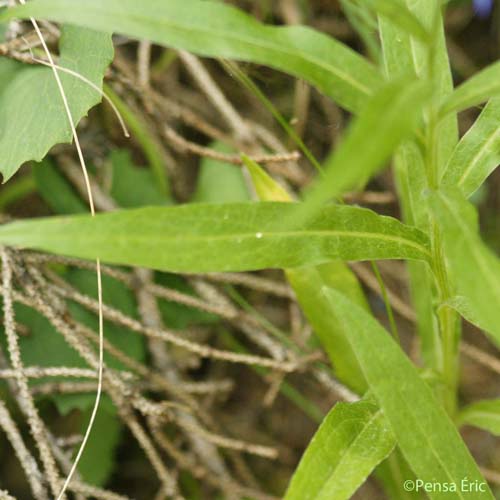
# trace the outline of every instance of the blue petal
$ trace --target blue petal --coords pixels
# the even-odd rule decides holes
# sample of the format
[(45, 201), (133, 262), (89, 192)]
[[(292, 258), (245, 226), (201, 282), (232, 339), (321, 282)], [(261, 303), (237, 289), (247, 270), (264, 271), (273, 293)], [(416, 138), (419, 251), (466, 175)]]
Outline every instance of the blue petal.
[(485, 18), (489, 16), (493, 7), (493, 0), (473, 0), (474, 10), (478, 16), (478, 17)]

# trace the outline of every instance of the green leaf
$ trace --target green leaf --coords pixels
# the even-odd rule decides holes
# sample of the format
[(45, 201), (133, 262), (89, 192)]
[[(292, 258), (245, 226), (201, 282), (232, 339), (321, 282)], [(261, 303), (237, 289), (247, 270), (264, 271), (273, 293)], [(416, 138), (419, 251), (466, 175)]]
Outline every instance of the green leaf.
[(382, 80), (376, 68), (348, 47), (329, 37), (306, 27), (272, 27), (261, 24), (253, 18), (234, 8), (219, 2), (196, 0), (145, 0), (139, 3), (135, 0), (88, 0), (84, 3), (76, 3), (71, 0), (39, 0), (6, 12), (0, 19), (7, 20), (16, 17), (26, 18), (30, 16), (79, 25), (99, 30), (116, 32), (140, 39), (148, 39), (156, 43), (178, 49), (186, 50), (204, 56), (238, 60), (267, 65), (308, 81), (349, 110), (357, 111)]
[(126, 208), (140, 207), (146, 205), (163, 205), (168, 204), (169, 200), (158, 186), (151, 171), (146, 169), (137, 167), (132, 160), (130, 154), (127, 150), (112, 150), (110, 157), (112, 168), (112, 181), (110, 194), (119, 205)]
[(291, 195), (262, 169), (257, 163), (245, 155), (242, 155), (242, 159), (250, 174), (258, 198), (263, 201), (270, 201), (291, 202), (293, 199)]
[(382, 412), (372, 403), (361, 401), (353, 404), (337, 403), (324, 420), (309, 445), (292, 479), (284, 500), (345, 500), (349, 499), (379, 463), (389, 455), (395, 445), (395, 438)]
[[(111, 322), (105, 322), (104, 330), (107, 340), (131, 358), (142, 362), (145, 358), (145, 346), (143, 337), (129, 329)], [(135, 298), (131, 290), (121, 282), (108, 276), (103, 276), (103, 302), (133, 318), (137, 317)], [(97, 291), (96, 276), (94, 272), (81, 269), (71, 269), (65, 273), (65, 279), (82, 293), (97, 299)], [(69, 309), (75, 319), (86, 325), (95, 331), (98, 331), (98, 319), (97, 315), (76, 303), (69, 303)], [(127, 369), (122, 362), (105, 353), (105, 363), (110, 367), (116, 369)]]
[[(36, 311), (21, 304), (16, 304), (15, 310), (16, 314), (16, 320), (25, 327), (27, 328), (27, 335), (19, 336), (19, 344), (22, 355), (23, 363), (27, 366), (33, 365), (46, 367), (55, 366), (86, 367), (85, 363), (80, 357), (65, 341), (61, 334), (55, 330), (47, 319)], [(29, 383), (36, 384), (40, 383), (40, 380), (34, 380)], [(42, 381), (47, 382), (48, 378)]]
[[(314, 331), (328, 355), (337, 377), (344, 383), (359, 393), (365, 393), (367, 385), (353, 352), (345, 338), (348, 333), (342, 327), (329, 310), (330, 306), (321, 291), (324, 286), (330, 286), (335, 288), (363, 307), (368, 308), (362, 289), (356, 277), (345, 263), (341, 261), (333, 261), (322, 265), (287, 270), (286, 275), (295, 293), (299, 303)], [(246, 157), (242, 157), (250, 173), (255, 189), (260, 199), (269, 201), (274, 200), (291, 201), (291, 196), (256, 163)]]
[(306, 198), (306, 205), (303, 216), (307, 216), (327, 201), (368, 180), (380, 170), (402, 140), (411, 135), (417, 125), (424, 106), (429, 96), (429, 88), (420, 82), (410, 82), (406, 79), (387, 84), (369, 102), (363, 111), (350, 127), (342, 144), (327, 161), (325, 175), (319, 179)]
[[(394, 78), (407, 76), (427, 80), (432, 76), (436, 103), (446, 98), (454, 90), (441, 13), (438, 8), (439, 3), (432, 0), (396, 0), (396, 3), (409, 8), (434, 38), (431, 47), (420, 43), (403, 30), (383, 17), (379, 21), (379, 28), (383, 49), (385, 66), (388, 77)], [(424, 197), (424, 193), (428, 187), (426, 168), (421, 146), (415, 139), (402, 143), (395, 156), (394, 175), (405, 223), (414, 225), (430, 234), (428, 210)], [(434, 278), (431, 274), (430, 269), (417, 262), (409, 262), (411, 296), (417, 319), (417, 330), (422, 342), (422, 352), (424, 360), (433, 368), (439, 369), (440, 365), (441, 340), (436, 319), (434, 299)], [(457, 119), (451, 115), (441, 122), (436, 134), (439, 138), (435, 146), (437, 156), (436, 167), (440, 169), (446, 165), (458, 141)], [(431, 60), (433, 67), (428, 67)]]
[(314, 267), (304, 267), (286, 270), (287, 277), (295, 293), (300, 306), (329, 357), (336, 377), (352, 389), (361, 394), (367, 390), (367, 384), (357, 359), (346, 337), (350, 334), (330, 311), (330, 304), (321, 291), (326, 286), (334, 288), (348, 296), (351, 300), (367, 310), (369, 309), (361, 287), (356, 277), (344, 262), (335, 261)]
[[(193, 325), (207, 325), (216, 323), (220, 321), (219, 316), (205, 311), (167, 300), (159, 299), (158, 304), (164, 324), (170, 328), (179, 329), (185, 329)], [(156, 273), (156, 283), (189, 295), (196, 295), (193, 289), (183, 277), (176, 274)]]
[(440, 111), (440, 116), (445, 116), (449, 113), (455, 112), (459, 112), (487, 101), (492, 97), (497, 96), (500, 91), (500, 61), (490, 65), (470, 78), (459, 86), (456, 89), (442, 105)]
[(103, 89), (108, 97), (117, 109), (130, 132), (133, 140), (140, 146), (145, 157), (149, 165), (150, 169), (159, 191), (166, 197), (170, 197), (170, 183), (167, 173), (166, 164), (168, 160), (165, 156), (163, 147), (156, 135), (150, 129), (151, 127), (139, 113), (122, 99), (110, 86), (104, 83)]
[(445, 169), (442, 182), (446, 186), (454, 186), (460, 189), (466, 197), (470, 197), (483, 183), (486, 179), (500, 163), (500, 126), (499, 122), (500, 110), (500, 98), (490, 100), (474, 124), (461, 140), (457, 146)]
[[(15, 311), (17, 321), (27, 329), (27, 335), (19, 336), (19, 344), (23, 363), (27, 366), (58, 367), (75, 367), (84, 368), (88, 367), (76, 351), (65, 341), (63, 337), (46, 318), (36, 311), (21, 304), (16, 304)], [(48, 396), (55, 404), (60, 414), (65, 415), (74, 409), (86, 410), (92, 406), (96, 396), (89, 393), (78, 393), (68, 394), (55, 394)], [(63, 377), (47, 377), (43, 378), (30, 380), (30, 385), (37, 385), (49, 382), (54, 382), (68, 380)], [(104, 397), (102, 404), (108, 408), (112, 407), (110, 400)], [(3, 343), (5, 338), (3, 334), (1, 338)]]
[(4, 57), (0, 58), (0, 95), (5, 91), (19, 72), (24, 66), (18, 62)]
[(375, 17), (368, 7), (362, 4), (355, 3), (351, 0), (340, 0), (340, 4), (343, 12), (348, 22), (359, 36), (363, 42), (371, 59), (378, 64), (381, 58), (381, 50), (376, 31), (376, 21)]
[[(435, 103), (443, 102), (453, 91), (453, 83), (444, 30), (444, 26), (439, 3), (434, 0), (393, 0), (403, 8), (406, 7), (416, 16), (428, 32), (432, 34), (432, 44), (423, 43), (410, 36), (406, 29), (402, 29), (382, 17), (379, 22), (380, 31), (387, 74), (392, 79), (403, 76), (410, 77), (417, 77), (425, 81), (432, 80), (432, 88), (436, 99)], [(439, 140), (436, 146), (437, 162), (437, 168), (442, 168), (446, 164), (458, 141), (458, 130), (457, 119), (455, 115), (449, 115), (439, 123)]]
[(402, 3), (391, 0), (362, 0), (362, 3), (366, 4), (371, 7), (374, 11), (378, 12), (381, 16), (386, 18), (402, 30), (411, 35), (417, 38), (422, 42), (429, 43), (430, 39), (430, 34), (426, 28), (414, 14), (409, 10), (407, 6)]
[(458, 425), (471, 425), (487, 431), (496, 436), (500, 436), (500, 399), (496, 399), (492, 400), (484, 400), (473, 403), (463, 408), (457, 418)]
[[(53, 327), (49, 321), (37, 312), (19, 303), (16, 307), (16, 316), (19, 322), (28, 328), (28, 336), (20, 336), (20, 345), (25, 365), (87, 367), (85, 362)], [(133, 332), (106, 320), (104, 327), (106, 339), (129, 356), (139, 361), (143, 361), (145, 356), (144, 339)], [(136, 317), (136, 306), (130, 290), (122, 283), (108, 276), (102, 276), (104, 301), (113, 307), (132, 317)], [(92, 407), (96, 396), (91, 393), (77, 393), (51, 396), (62, 414), (66, 414), (74, 409), (86, 410)], [(81, 292), (96, 298), (97, 290), (95, 273), (86, 270), (72, 269), (65, 272), (63, 277)], [(96, 331), (98, 324), (97, 316), (83, 307), (75, 303), (68, 303), (68, 310), (75, 319)], [(104, 359), (107, 366), (117, 369), (125, 369), (124, 365), (106, 352)], [(105, 405), (108, 409), (112, 408), (111, 402), (105, 398)], [(32, 383), (47, 382), (46, 378), (32, 381)]]
[(410, 480), (416, 482), (416, 477), (397, 447), (390, 456), (382, 463), (378, 466), (374, 473), (375, 477), (382, 483), (388, 500), (413, 500), (427, 498), (423, 491), (407, 491), (405, 488), (405, 481)]
[[(207, 158), (203, 158), (201, 162), (196, 189), (192, 201), (199, 203), (223, 203), (247, 201), (250, 199), (246, 183), (241, 168), (236, 166), (212, 159)], [(210, 144), (210, 148), (221, 153), (235, 153), (232, 149), (219, 142)]]
[[(401, 451), (418, 478), (425, 482), (457, 485), (458, 491), (452, 495), (446, 492), (438, 491), (427, 492), (431, 499), (455, 498), (476, 500), (480, 498), (494, 499), (478, 468), (454, 425), (444, 410), (436, 401), (429, 386), (421, 379), (416, 369), (392, 338), (370, 314), (333, 289), (325, 288), (323, 293), (330, 301), (332, 312), (351, 334), (348, 338), (371, 389), (370, 390), (387, 419), (395, 435)], [(476, 481), (484, 485), (486, 492), (472, 492), (461, 490), (460, 485), (464, 478), (472, 482)]]
[(268, 268), (286, 268), (323, 263), (334, 259), (361, 260), (384, 259), (428, 259), (429, 255), (427, 237), (417, 229), (403, 225), (395, 219), (378, 215), (370, 210), (346, 206), (332, 206), (323, 209), (307, 223), (290, 230), (284, 222), (290, 220), (298, 212), (297, 204), (260, 202), (216, 205), (187, 205), (175, 207), (151, 207), (100, 214), (95, 217), (80, 215), (69, 217), (55, 217), (16, 222), (0, 226), (0, 243), (7, 245), (34, 248), (60, 254), (90, 259), (100, 258), (106, 262), (146, 267), (175, 272), (241, 271)]
[(456, 292), (460, 299), (448, 303), (461, 314), (489, 333), (493, 341), (500, 346), (500, 260), (481, 240), (478, 230), (478, 218), (476, 209), (457, 191), (451, 189), (446, 191), (441, 190), (431, 196), (431, 206), (443, 233), (445, 256), (450, 276), (456, 288)]
[(33, 174), (29, 172), (25, 175), (19, 175), (16, 179), (11, 181), (8, 185), (4, 186), (0, 189), (0, 212), (5, 212), (9, 206), (26, 200), (29, 196), (37, 191), (37, 186)]
[[(78, 466), (78, 470), (84, 480), (89, 483), (98, 486), (104, 486), (117, 464), (115, 457), (120, 440), (123, 425), (118, 416), (115, 408), (110, 408), (100, 407), (95, 420), (95, 432), (91, 433)], [(92, 410), (90, 409), (83, 413), (81, 419), (82, 423), (81, 432), (83, 433), (87, 428), (90, 416)]]
[(84, 213), (88, 212), (88, 208), (64, 177), (58, 170), (49, 158), (45, 158), (40, 164), (33, 166), (33, 173), (39, 194), (53, 211), (58, 214), (67, 214)]
[[(56, 82), (50, 68), (27, 66), (19, 64), (17, 73), (5, 84), (0, 94), (0, 155), (2, 159), (0, 170), (6, 182), (23, 163), (30, 160), (41, 161), (51, 147), (58, 143), (71, 142), (72, 138), (70, 126)], [(97, 85), (101, 85), (105, 69), (113, 58), (113, 47), (110, 35), (72, 26), (64, 26), (60, 42), (60, 65), (79, 73)], [(76, 77), (60, 72), (60, 77), (66, 93), (74, 121), (78, 123), (90, 108), (101, 101), (101, 95)], [(0, 60), (0, 67), (5, 64), (5, 60)]]

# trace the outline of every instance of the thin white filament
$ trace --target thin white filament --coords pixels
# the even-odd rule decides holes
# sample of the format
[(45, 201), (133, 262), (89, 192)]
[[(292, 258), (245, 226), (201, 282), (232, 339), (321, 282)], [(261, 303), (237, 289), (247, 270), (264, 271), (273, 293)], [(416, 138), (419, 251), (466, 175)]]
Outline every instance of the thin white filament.
[[(103, 322), (102, 299), (102, 281), (100, 259), (96, 259), (97, 277), (98, 299), (99, 309), (98, 313), (99, 329), (99, 355), (98, 378), (98, 385), (94, 407), (82, 442), (70, 471), (56, 500), (62, 499), (75, 472), (79, 461), (82, 455), (91, 432), (97, 414), (102, 392), (103, 370)], [(29, 18), (45, 52), (56, 81), (70, 125), (76, 148), (83, 173), (88, 196), (91, 215), (95, 217), (95, 210), (93, 197), (85, 161), (80, 143), (66, 94), (59, 75), (57, 68), (36, 20), (33, 18)], [(26, 4), (25, 0), (19, 0), (20, 4)]]
[(121, 114), (116, 106), (112, 100), (107, 94), (91, 81), (84, 76), (79, 73), (68, 68), (66, 68), (56, 64), (52, 65), (48, 62), (42, 60), (35, 57), (32, 59), (39, 64), (46, 66), (55, 68), (59, 71), (66, 73), (79, 79), (88, 85), (93, 89), (100, 94), (103, 99), (109, 104), (116, 116), (122, 129), (124, 136), (128, 138), (131, 136), (127, 128), (123, 118)]

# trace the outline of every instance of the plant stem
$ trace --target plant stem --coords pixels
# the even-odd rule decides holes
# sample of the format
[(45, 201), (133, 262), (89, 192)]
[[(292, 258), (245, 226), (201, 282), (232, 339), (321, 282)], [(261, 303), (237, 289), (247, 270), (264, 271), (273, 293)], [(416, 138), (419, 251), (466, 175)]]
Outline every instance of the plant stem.
[(220, 62), (230, 75), (238, 79), (252, 94), (258, 98), (260, 102), (264, 105), (287, 134), (295, 143), (300, 148), (303, 153), (320, 174), (323, 175), (324, 171), (321, 165), (314, 155), (274, 105), (264, 94), (254, 82), (239, 67), (236, 63), (222, 60)]
[(458, 378), (458, 338), (459, 334), (458, 327), (459, 326), (457, 313), (445, 303), (453, 296), (451, 290), (446, 270), (443, 251), (441, 234), (437, 225), (434, 220), (431, 221), (433, 261), (433, 267), (438, 289), (439, 306), (437, 313), (441, 335), (442, 353), (441, 367), (445, 389), (443, 395), (443, 403), (452, 417), (456, 409), (456, 397)]
[(147, 125), (125, 102), (109, 85), (104, 84), (103, 89), (119, 111), (128, 127), (129, 127), (134, 137), (141, 147), (149, 163), (152, 173), (156, 180), (160, 189), (165, 196), (170, 196), (170, 188), (165, 166), (164, 157), (161, 150), (161, 147), (149, 131)]
[[(441, 336), (440, 361), (439, 365), (445, 386), (441, 393), (441, 398), (444, 406), (452, 418), (456, 410), (456, 405), (458, 377), (458, 338), (460, 334), (457, 313), (446, 304), (452, 296), (452, 291), (447, 273), (441, 234), (433, 215), (430, 215), (430, 226), (432, 261), (432, 267), (436, 282), (439, 305), (436, 312)], [(427, 156), (426, 167), (429, 187), (434, 190), (439, 188), (438, 157), (437, 153), (439, 132), (438, 127), (438, 121), (435, 106), (429, 113), (427, 141)]]

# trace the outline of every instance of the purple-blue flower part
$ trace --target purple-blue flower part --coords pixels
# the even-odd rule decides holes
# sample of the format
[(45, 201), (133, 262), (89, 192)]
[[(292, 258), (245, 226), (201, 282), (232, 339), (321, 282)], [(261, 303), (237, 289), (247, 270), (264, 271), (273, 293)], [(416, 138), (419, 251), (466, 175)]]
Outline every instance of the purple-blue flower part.
[(493, 1), (495, 0), (473, 0), (473, 4), (475, 13), (481, 18), (485, 18), (489, 16), (492, 10), (493, 6)]

